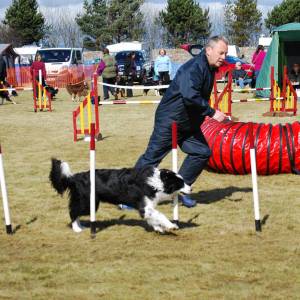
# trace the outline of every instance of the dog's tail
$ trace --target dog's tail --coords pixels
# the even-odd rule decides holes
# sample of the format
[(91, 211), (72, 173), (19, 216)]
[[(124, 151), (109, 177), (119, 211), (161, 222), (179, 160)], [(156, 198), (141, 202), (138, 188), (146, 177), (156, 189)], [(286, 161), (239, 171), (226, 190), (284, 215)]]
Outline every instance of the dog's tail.
[(49, 176), (50, 181), (53, 187), (57, 192), (58, 194), (63, 195), (63, 194), (67, 189), (69, 187), (69, 183), (70, 177), (74, 176), (73, 175), (67, 162), (65, 162), (52, 158), (52, 163), (51, 170)]

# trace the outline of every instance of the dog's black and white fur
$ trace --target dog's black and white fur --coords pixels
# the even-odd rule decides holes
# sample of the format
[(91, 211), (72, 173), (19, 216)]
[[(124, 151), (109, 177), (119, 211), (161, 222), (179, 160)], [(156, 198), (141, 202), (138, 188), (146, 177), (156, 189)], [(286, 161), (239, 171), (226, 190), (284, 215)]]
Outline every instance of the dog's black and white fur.
[[(191, 187), (185, 184), (181, 176), (169, 170), (156, 168), (148, 166), (140, 169), (131, 168), (115, 169), (97, 169), (95, 174), (96, 192), (96, 211), (100, 202), (106, 202), (117, 205), (120, 204), (126, 204), (138, 210), (140, 214), (154, 230), (162, 233), (171, 230), (178, 229), (177, 225), (169, 221), (167, 217), (156, 209), (157, 204), (163, 200), (171, 199), (178, 192), (191, 193)], [(69, 190), (69, 211), (73, 230), (77, 232), (83, 231), (78, 217), (90, 214), (90, 172), (81, 172), (76, 174), (72, 174), (68, 164), (56, 159), (52, 159), (52, 166), (49, 177), (53, 187), (61, 196), (67, 190)]]

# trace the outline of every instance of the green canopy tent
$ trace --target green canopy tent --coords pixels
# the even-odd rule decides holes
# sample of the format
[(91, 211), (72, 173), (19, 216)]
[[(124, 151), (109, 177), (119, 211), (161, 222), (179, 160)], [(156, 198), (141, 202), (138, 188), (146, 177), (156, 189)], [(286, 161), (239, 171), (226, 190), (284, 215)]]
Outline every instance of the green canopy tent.
[[(286, 65), (290, 71), (293, 63), (300, 63), (300, 23), (289, 23), (276, 28), (272, 32), (272, 41), (265, 58), (261, 69), (258, 77), (256, 81), (256, 88), (270, 87), (270, 74), (271, 66), (274, 66), (274, 75), (275, 79), (281, 87), (281, 83), (283, 76), (283, 67)], [(257, 96), (262, 97), (268, 97), (270, 93), (269, 91), (257, 91)]]

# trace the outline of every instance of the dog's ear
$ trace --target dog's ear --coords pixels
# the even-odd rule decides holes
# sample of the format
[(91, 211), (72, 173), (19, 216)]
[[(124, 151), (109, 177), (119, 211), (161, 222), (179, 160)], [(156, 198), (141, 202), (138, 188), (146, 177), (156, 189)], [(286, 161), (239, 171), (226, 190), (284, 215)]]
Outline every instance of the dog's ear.
[(166, 169), (160, 169), (160, 177), (163, 182), (165, 182), (170, 176), (171, 171)]
[(160, 178), (164, 185), (164, 192), (168, 194), (171, 194), (175, 192), (180, 190), (184, 185), (184, 183), (183, 179), (177, 176), (177, 174), (169, 170), (165, 169), (161, 169), (160, 172)]

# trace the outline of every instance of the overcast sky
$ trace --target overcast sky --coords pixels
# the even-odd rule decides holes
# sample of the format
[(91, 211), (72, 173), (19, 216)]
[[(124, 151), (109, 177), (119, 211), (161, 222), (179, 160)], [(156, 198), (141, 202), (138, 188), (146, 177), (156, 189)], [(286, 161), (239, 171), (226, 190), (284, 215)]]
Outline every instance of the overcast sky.
[[(78, 11), (82, 6), (83, 0), (38, 0), (39, 4), (43, 10), (48, 8), (68, 6), (71, 9)], [(257, 2), (260, 10), (262, 10), (263, 14), (266, 15), (266, 12), (270, 10), (273, 6), (278, 4), (282, 2), (282, 0), (258, 0)], [(198, 1), (202, 7), (210, 7), (210, 11), (215, 10), (221, 9), (225, 2), (225, 0), (216, 1), (216, 0), (202, 0)], [(159, 10), (163, 9), (166, 4), (167, 0), (146, 0), (147, 6), (152, 3), (153, 8)], [(0, 0), (0, 18), (3, 18), (5, 11), (10, 4), (11, 6), (12, 0)]]

